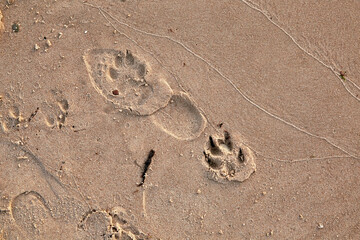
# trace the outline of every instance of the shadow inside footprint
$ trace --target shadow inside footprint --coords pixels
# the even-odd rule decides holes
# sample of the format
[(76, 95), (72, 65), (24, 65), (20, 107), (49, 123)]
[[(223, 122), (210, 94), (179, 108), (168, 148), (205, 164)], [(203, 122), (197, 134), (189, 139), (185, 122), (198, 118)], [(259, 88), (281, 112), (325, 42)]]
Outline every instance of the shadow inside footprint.
[(190, 140), (195, 138), (199, 136), (203, 131), (206, 125), (206, 121), (204, 117), (199, 110), (185, 93), (181, 93), (176, 95), (173, 95), (166, 107), (155, 113), (151, 116), (154, 123), (164, 131), (170, 135), (178, 139), (183, 140)]
[(233, 139), (228, 131), (224, 131), (224, 136), (210, 136), (208, 141), (205, 146), (204, 152), (204, 156), (205, 164), (209, 171), (209, 177), (213, 180), (220, 182), (231, 181), (237, 181), (242, 182), (249, 178), (252, 173), (256, 171), (256, 166), (253, 152), (238, 140), (233, 141)]

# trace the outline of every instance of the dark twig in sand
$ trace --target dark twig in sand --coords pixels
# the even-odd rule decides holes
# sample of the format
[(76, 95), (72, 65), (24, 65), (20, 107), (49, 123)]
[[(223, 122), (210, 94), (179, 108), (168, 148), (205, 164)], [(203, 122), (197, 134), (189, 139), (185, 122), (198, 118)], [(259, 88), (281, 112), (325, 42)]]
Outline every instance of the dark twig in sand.
[(138, 185), (138, 186), (142, 186), (144, 184), (146, 176), (146, 174), (149, 168), (151, 163), (152, 163), (152, 159), (155, 153), (155, 152), (152, 148), (149, 153), (147, 159), (144, 164), (144, 167), (142, 175), (142, 180)]
[(32, 113), (31, 112), (31, 116), (28, 118), (28, 122), (30, 122), (36, 115), (38, 113), (39, 107), (37, 107), (35, 111)]

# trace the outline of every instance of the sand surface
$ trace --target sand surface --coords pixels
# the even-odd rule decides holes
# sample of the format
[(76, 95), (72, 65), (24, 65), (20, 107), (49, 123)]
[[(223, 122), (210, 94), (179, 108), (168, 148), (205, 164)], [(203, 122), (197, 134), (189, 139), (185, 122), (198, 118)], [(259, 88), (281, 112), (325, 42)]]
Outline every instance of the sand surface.
[(102, 1), (28, 0), (2, 0), (0, 4), (0, 148), (0, 239), (360, 239), (360, 120), (360, 1), (242, 1), (106, 0)]

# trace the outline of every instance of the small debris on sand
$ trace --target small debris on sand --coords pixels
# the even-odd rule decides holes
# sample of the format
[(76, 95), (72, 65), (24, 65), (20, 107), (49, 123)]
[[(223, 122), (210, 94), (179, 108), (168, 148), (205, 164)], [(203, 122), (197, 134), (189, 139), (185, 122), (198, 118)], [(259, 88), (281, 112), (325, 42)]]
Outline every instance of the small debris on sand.
[(265, 234), (267, 235), (265, 236), (269, 237), (273, 235), (274, 231), (272, 230), (271, 230)]
[(15, 0), (6, 0), (6, 4), (9, 5), (11, 5), (15, 3)]
[(5, 29), (3, 22), (3, 19), (2, 21), (3, 17), (1, 10), (0, 11), (0, 33), (2, 33)]
[(318, 228), (319, 229), (323, 229), (324, 227), (325, 226), (321, 223), (318, 223), (317, 229)]
[(40, 49), (40, 46), (37, 44), (34, 45), (34, 50), (36, 51)]
[(51, 41), (48, 39), (46, 42), (46, 46), (49, 47), (53, 46), (52, 45)]
[(12, 31), (15, 32), (19, 32), (20, 30), (20, 24), (16, 22), (14, 23), (13, 23), (12, 27)]
[(116, 89), (112, 91), (113, 95), (119, 95), (119, 90)]

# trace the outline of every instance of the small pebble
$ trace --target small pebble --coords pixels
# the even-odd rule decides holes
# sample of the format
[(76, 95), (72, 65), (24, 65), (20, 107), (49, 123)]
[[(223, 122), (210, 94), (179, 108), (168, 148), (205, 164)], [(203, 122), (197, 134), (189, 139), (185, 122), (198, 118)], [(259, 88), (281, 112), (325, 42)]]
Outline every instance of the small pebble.
[(34, 50), (36, 50), (36, 51), (40, 49), (40, 46), (37, 44), (34, 45)]
[(274, 231), (272, 230), (269, 231), (271, 232), (266, 233), (266, 236), (269, 237), (273, 235)]
[(51, 41), (48, 39), (46, 42), (47, 47), (51, 47), (52, 45)]
[(324, 227), (325, 226), (321, 223), (318, 223), (317, 229), (318, 228), (319, 229), (323, 229)]
[(20, 30), (20, 24), (18, 23), (13, 23), (12, 27), (12, 31), (15, 32), (19, 32)]

